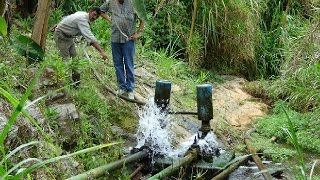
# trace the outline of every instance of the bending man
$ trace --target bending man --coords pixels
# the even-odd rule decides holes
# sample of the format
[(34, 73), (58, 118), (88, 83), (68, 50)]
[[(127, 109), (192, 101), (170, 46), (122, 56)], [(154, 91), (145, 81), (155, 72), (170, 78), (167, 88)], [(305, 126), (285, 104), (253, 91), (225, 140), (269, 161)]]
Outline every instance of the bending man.
[[(65, 59), (69, 58), (73, 58), (77, 55), (74, 41), (74, 37), (81, 35), (87, 40), (88, 44), (92, 45), (100, 54), (104, 60), (109, 60), (104, 50), (100, 46), (97, 40), (91, 31), (90, 27), (90, 23), (96, 20), (101, 14), (101, 9), (98, 7), (92, 7), (87, 14), (87, 12), (80, 11), (70, 15), (66, 17), (60, 22), (58, 24), (55, 29), (54, 34), (54, 39), (61, 56)], [(77, 71), (73, 69), (72, 72), (72, 79), (74, 82), (78, 82), (75, 86), (79, 85), (80, 75)]]

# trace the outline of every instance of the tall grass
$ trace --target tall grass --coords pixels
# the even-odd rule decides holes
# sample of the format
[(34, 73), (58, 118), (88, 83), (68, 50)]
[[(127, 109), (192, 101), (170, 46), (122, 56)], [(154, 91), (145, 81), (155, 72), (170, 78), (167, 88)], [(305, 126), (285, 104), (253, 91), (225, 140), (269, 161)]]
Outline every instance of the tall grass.
[(202, 66), (210, 69), (214, 69), (221, 73), (223, 73), (243, 75), (247, 77), (254, 77), (256, 73), (256, 68), (254, 63), (255, 43), (256, 35), (259, 30), (256, 17), (254, 13), (252, 13), (250, 8), (245, 1), (241, 0), (234, 1), (226, 0), (222, 0), (214, 1), (208, 0), (204, 2), (200, 17), (202, 26), (201, 28), (205, 29), (205, 35), (209, 35), (205, 44), (206, 53), (203, 60)]
[(303, 171), (306, 171), (306, 167), (304, 157), (300, 144), (299, 144), (297, 136), (296, 131), (290, 118), (284, 107), (282, 107), (283, 110), (285, 114), (288, 121), (288, 128), (283, 128), (283, 129), (289, 137), (297, 152), (300, 165), (301, 166)]
[(300, 179), (311, 180), (313, 175), (315, 165), (317, 164), (318, 160), (314, 160), (314, 162), (312, 166), (308, 177), (307, 173), (308, 169), (305, 161), (304, 156), (302, 149), (298, 140), (297, 134), (294, 126), (287, 112), (283, 106), (282, 108), (287, 118), (288, 122), (288, 128), (284, 128), (285, 133), (286, 132), (290, 139), (294, 147), (297, 152), (298, 156), (298, 160), (300, 168), (297, 168), (300, 170), (298, 174), (296, 174), (296, 177)]

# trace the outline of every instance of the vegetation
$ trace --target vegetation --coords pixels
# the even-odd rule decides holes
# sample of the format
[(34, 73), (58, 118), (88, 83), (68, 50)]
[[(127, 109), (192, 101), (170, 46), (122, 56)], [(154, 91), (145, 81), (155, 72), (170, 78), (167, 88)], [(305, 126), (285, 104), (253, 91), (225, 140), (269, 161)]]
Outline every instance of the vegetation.
[[(137, 11), (148, 19), (143, 36), (137, 43), (136, 65), (153, 72), (157, 79), (169, 79), (175, 84), (183, 86), (183, 90), (174, 94), (177, 108), (193, 109), (195, 102), (195, 85), (205, 83), (220, 83), (226, 80), (218, 74), (238, 75), (254, 81), (246, 84), (245, 90), (269, 103), (272, 109), (269, 115), (259, 119), (256, 125), (257, 132), (253, 137), (256, 147), (263, 152), (264, 158), (279, 161), (290, 161), (291, 157), (297, 156), (299, 160), (294, 167), (301, 167), (302, 171), (296, 170), (296, 178), (303, 179), (315, 177), (313, 170), (318, 161), (313, 161), (312, 167), (306, 162), (305, 153), (313, 153), (320, 154), (319, 125), (320, 105), (319, 84), (320, 66), (319, 62), (320, 32), (320, 0), (280, 1), (206, 0), (195, 3), (185, 0), (145, 0), (145, 7), (135, 3)], [(137, 125), (135, 106), (108, 95), (103, 86), (107, 85), (116, 90), (114, 69), (111, 62), (104, 62), (78, 38), (78, 57), (72, 61), (63, 62), (54, 46), (52, 33), (48, 31), (45, 51), (29, 38), (35, 17), (29, 13), (28, 16), (16, 15), (15, 24), (8, 33), (8, 20), (0, 16), (0, 119), (7, 119), (0, 135), (0, 148), (1, 152), (0, 175), (8, 179), (21, 177), (36, 178), (44, 174), (49, 178), (61, 179), (115, 160), (122, 155), (121, 146), (122, 139), (112, 132), (113, 125), (119, 126), (128, 132), (134, 132)], [(74, 103), (77, 109), (82, 113), (79, 121), (72, 121), (66, 124), (56, 121), (57, 113), (49, 99), (53, 92), (64, 92), (67, 96), (64, 101), (68, 103)], [(56, 0), (49, 19), (49, 29), (64, 16), (79, 10), (85, 10), (94, 5), (100, 5), (102, 1), (64, 1)], [(111, 54), (109, 46), (110, 26), (103, 19), (99, 19), (91, 25), (94, 33), (106, 50)], [(26, 121), (30, 128), (26, 133), (30, 139), (18, 136), (16, 141), (9, 141), (8, 136), (21, 121)], [(25, 107), (27, 100), (32, 100), (31, 105), (37, 105), (45, 116), (45, 124), (41, 124), (39, 120), (32, 117)], [(72, 88), (70, 77), (71, 70), (75, 65), (81, 72), (81, 89)], [(72, 165), (68, 172), (61, 174), (66, 158), (80, 162), (78, 171), (72, 172)], [(235, 139), (233, 148), (242, 147), (240, 131), (228, 132)], [(116, 177), (128, 180), (129, 172), (124, 168), (112, 174)], [(93, 67), (103, 76), (105, 84), (97, 82), (92, 72)], [(51, 68), (54, 74), (48, 83), (41, 73)], [(221, 133), (229, 130), (228, 124), (219, 125)], [(92, 60), (91, 64), (83, 53), (88, 53)], [(139, 81), (148, 84), (148, 79), (141, 77)], [(276, 142), (267, 141), (276, 136)], [(1, 110), (4, 107), (11, 107), (7, 111)], [(284, 144), (288, 144), (295, 148), (289, 148)], [(191, 13), (195, 8), (198, 13)], [(114, 148), (104, 148), (111, 145)], [(62, 129), (69, 130), (63, 133)]]

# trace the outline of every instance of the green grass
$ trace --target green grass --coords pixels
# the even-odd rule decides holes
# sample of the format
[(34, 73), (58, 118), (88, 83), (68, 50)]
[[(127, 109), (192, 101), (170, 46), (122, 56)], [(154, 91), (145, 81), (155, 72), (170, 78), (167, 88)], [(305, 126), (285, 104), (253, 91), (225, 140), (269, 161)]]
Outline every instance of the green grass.
[[(302, 114), (289, 109), (286, 110), (289, 115), (296, 134), (298, 135), (299, 144), (303, 149), (315, 152), (320, 153), (320, 144), (319, 146), (320, 141), (318, 140), (320, 129), (318, 117), (318, 112)], [(277, 102), (273, 110), (273, 115), (267, 116), (259, 120), (256, 126), (259, 133), (263, 136), (270, 138), (274, 136), (280, 139), (279, 141), (290, 143), (291, 141), (283, 129), (284, 128), (289, 128), (288, 124), (288, 120), (286, 115), (280, 108), (283, 104), (283, 102)]]
[[(318, 140), (320, 127), (318, 120), (318, 115), (315, 115), (315, 113), (303, 114), (298, 113), (288, 108), (285, 103), (281, 102), (276, 104), (276, 107), (272, 110), (274, 110), (274, 114), (259, 120), (257, 126), (256, 125), (259, 135), (257, 133), (254, 138), (255, 140), (255, 146), (262, 149), (265, 157), (272, 157), (272, 159), (280, 161), (288, 161), (293, 158), (297, 164), (293, 164), (292, 168), (295, 174), (295, 178), (300, 179), (312, 179), (314, 175), (313, 169), (316, 164), (318, 160), (312, 159), (310, 163), (314, 164), (310, 167), (306, 161), (306, 150), (317, 153), (319, 153), (319, 145), (320, 141)], [(276, 137), (278, 138), (277, 142), (281, 144), (272, 143), (267, 140), (266, 137)], [(285, 147), (285, 143), (290, 144), (291, 148)]]

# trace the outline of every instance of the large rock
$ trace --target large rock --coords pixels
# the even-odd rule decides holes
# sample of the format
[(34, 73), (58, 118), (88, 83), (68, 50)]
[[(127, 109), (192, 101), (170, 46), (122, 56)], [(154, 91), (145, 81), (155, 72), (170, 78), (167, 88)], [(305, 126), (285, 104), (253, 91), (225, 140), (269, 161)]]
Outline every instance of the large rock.
[(40, 125), (44, 124), (45, 119), (39, 107), (38, 108), (35, 104), (31, 104), (31, 101), (27, 101), (26, 103), (26, 107), (27, 106), (29, 107), (26, 109), (32, 118), (34, 118)]
[(57, 104), (50, 107), (53, 109), (56, 113), (57, 111), (57, 120), (63, 120), (61, 121), (68, 120), (79, 120), (80, 118), (79, 113), (78, 113), (76, 108), (74, 104), (72, 103), (68, 103), (66, 104)]
[[(56, 79), (55, 72), (53, 69), (49, 68), (45, 68), (42, 73), (36, 84), (35, 89), (41, 88), (47, 86), (52, 86), (56, 84), (57, 83)], [(30, 80), (34, 78), (39, 69), (37, 68), (30, 68), (27, 73), (30, 78)]]
[(79, 114), (74, 104), (70, 103), (66, 104), (56, 104), (49, 107), (56, 113), (56, 115), (53, 120), (54, 124), (58, 125), (56, 134), (59, 142), (63, 143), (65, 149), (68, 149), (73, 147), (77, 141), (78, 138), (80, 134), (80, 128), (81, 124), (79, 120), (80, 118)]

